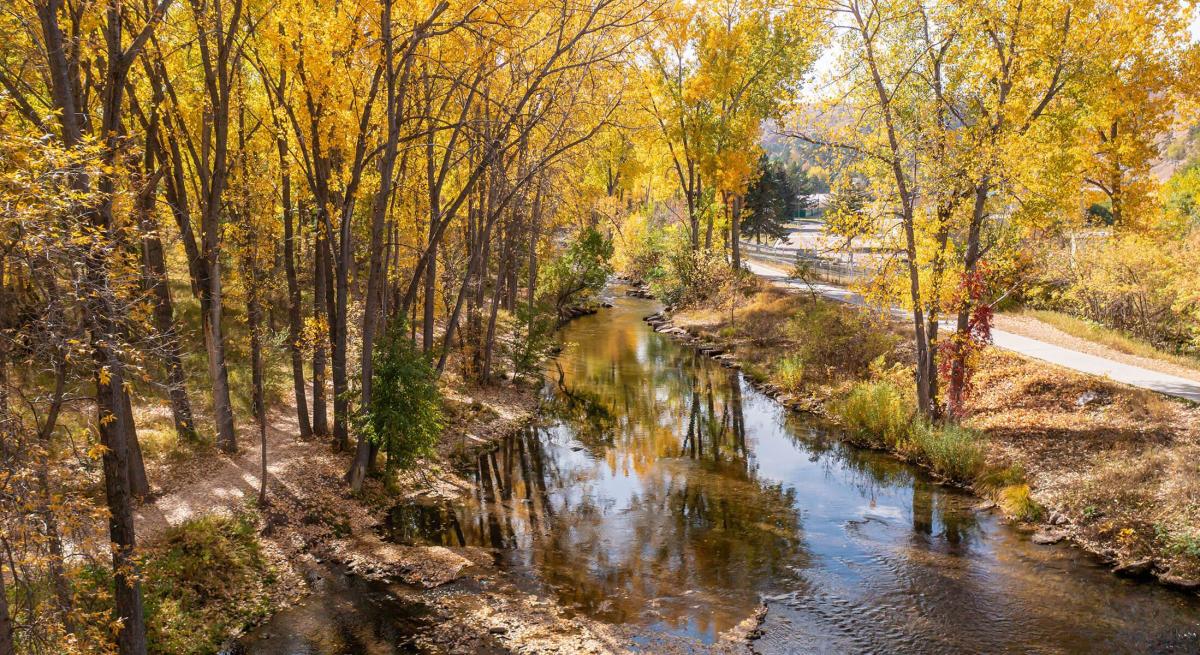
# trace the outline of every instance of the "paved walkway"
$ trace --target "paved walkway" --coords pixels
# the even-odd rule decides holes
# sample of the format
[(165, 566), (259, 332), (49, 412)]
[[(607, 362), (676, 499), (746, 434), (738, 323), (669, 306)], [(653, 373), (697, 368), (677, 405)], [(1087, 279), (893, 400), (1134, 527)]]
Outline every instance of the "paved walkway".
[[(1200, 403), (1200, 383), (1176, 376), (1122, 363), (1003, 331), (992, 329), (992, 339), (994, 345), (1023, 355), (1087, 374), (1105, 377), (1117, 382)], [(862, 306), (868, 305), (861, 295), (844, 288), (821, 283), (809, 284), (789, 277), (779, 268), (759, 261), (746, 259), (744, 264), (751, 272), (782, 286), (813, 291), (823, 296), (846, 303)], [(896, 308), (891, 311), (897, 316), (911, 320), (909, 312)], [(954, 329), (952, 321), (942, 321), (942, 328)]]

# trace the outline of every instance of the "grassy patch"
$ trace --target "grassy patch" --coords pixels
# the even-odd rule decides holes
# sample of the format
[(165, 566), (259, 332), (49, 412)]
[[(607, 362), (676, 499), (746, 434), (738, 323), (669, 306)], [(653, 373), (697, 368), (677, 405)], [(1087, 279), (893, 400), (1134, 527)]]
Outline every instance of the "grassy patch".
[(777, 383), (779, 387), (791, 392), (797, 392), (803, 387), (805, 369), (803, 360), (796, 356), (789, 356), (781, 359), (775, 364), (773, 380)]
[(1025, 309), (1021, 311), (1020, 315), (1038, 320), (1073, 336), (1093, 342), (1126, 354), (1158, 360), (1200, 371), (1200, 357), (1174, 353), (1162, 350), (1150, 343), (1131, 336), (1121, 331), (1104, 326), (1095, 322), (1054, 311)]
[(985, 469), (985, 444), (981, 434), (956, 424), (935, 425), (916, 419), (909, 427), (908, 438), (902, 448), (942, 476), (958, 481), (971, 482)]
[(144, 566), (148, 635), (151, 651), (169, 653), (202, 653), (215, 651), (231, 632), (252, 619), (264, 615), (268, 608), (263, 586), (273, 581), (257, 541), (254, 524), (248, 515), (236, 517), (205, 516), (171, 528), (149, 555)]
[[(274, 580), (260, 549), (253, 520), (247, 515), (228, 517), (209, 515), (183, 523), (168, 530), (161, 542), (152, 546), (144, 556), (141, 568), (149, 652), (185, 655), (217, 652), (222, 644), (239, 628), (267, 614), (270, 608), (267, 590)], [(92, 567), (86, 572), (91, 588), (83, 593), (84, 605), (95, 604), (103, 608), (112, 583), (108, 568)]]
[(1032, 498), (1031, 490), (1028, 484), (1022, 483), (1009, 485), (999, 489), (995, 496), (996, 502), (1004, 513), (1019, 520), (1031, 522), (1040, 521), (1044, 513), (1044, 508)]
[(833, 403), (832, 411), (841, 418), (848, 429), (857, 437), (880, 447), (896, 448), (906, 436), (909, 430), (912, 414), (903, 392), (889, 382), (861, 382), (854, 385), (844, 398)]

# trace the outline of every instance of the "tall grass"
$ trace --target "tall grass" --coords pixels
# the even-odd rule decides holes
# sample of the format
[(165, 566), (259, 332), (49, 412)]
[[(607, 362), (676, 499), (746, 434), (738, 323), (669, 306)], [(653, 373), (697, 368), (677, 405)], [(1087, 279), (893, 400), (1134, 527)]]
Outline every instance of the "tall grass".
[(964, 482), (971, 482), (984, 470), (985, 460), (984, 442), (982, 436), (973, 430), (955, 424), (935, 425), (923, 420), (914, 420), (909, 427), (908, 438), (904, 445), (904, 449), (939, 474), (953, 480)]
[(876, 446), (893, 450), (926, 465), (936, 473), (952, 480), (969, 483), (986, 470), (985, 439), (977, 432), (956, 424), (936, 425), (915, 416), (906, 395), (893, 383), (884, 381), (858, 382), (842, 400), (833, 404), (833, 411), (855, 437)]
[(903, 393), (894, 385), (888, 382), (861, 382), (856, 384), (845, 398), (833, 404), (833, 412), (841, 417), (846, 427), (857, 437), (880, 447), (897, 448), (907, 433), (912, 419), (912, 413)]
[(780, 388), (792, 392), (798, 391), (803, 387), (805, 367), (803, 359), (796, 356), (787, 356), (775, 363), (773, 379)]

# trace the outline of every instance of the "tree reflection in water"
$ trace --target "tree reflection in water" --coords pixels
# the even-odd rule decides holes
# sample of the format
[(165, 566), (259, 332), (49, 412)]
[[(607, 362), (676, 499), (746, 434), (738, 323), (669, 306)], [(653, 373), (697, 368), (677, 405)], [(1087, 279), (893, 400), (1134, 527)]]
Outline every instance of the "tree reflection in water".
[(390, 523), (394, 539), (490, 548), (500, 564), (566, 605), (597, 618), (710, 640), (754, 613), (765, 595), (772, 599), (764, 638), (756, 646), (765, 652), (793, 652), (795, 643), (824, 643), (836, 651), (1031, 650), (1053, 642), (1069, 652), (1098, 639), (1135, 635), (1147, 622), (1135, 619), (1142, 606), (1162, 624), (1187, 625), (1192, 615), (1161, 599), (1106, 613), (1104, 623), (1089, 619), (1104, 594), (1129, 594), (1126, 588), (1088, 578), (1100, 595), (1073, 581), (1080, 571), (1048, 579), (1047, 572), (1066, 565), (1052, 561), (1054, 550), (1041, 550), (971, 510), (972, 498), (937, 485), (893, 456), (849, 447), (818, 422), (790, 413), (746, 384), (742, 377), (648, 329), (639, 319), (650, 305), (624, 301), (607, 313), (574, 321), (565, 331), (570, 343), (542, 390), (543, 419), (475, 460), (473, 495), (457, 507), (398, 508)]

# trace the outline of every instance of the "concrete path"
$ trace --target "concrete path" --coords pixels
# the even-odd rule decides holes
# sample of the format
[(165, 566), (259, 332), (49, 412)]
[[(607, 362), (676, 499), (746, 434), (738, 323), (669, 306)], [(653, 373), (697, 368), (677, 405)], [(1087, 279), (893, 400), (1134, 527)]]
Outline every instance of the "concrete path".
[[(1087, 374), (1105, 377), (1117, 382), (1200, 403), (1200, 383), (1176, 376), (1122, 363), (1011, 333), (992, 329), (993, 345), (1033, 358)], [(744, 264), (752, 272), (781, 286), (803, 290), (810, 290), (828, 298), (855, 305), (868, 306), (863, 296), (844, 288), (821, 283), (810, 284), (788, 277), (780, 268), (755, 260), (746, 259)], [(894, 307), (891, 312), (898, 317), (911, 320), (911, 314)], [(952, 321), (943, 321), (940, 325), (945, 329), (955, 329)]]

